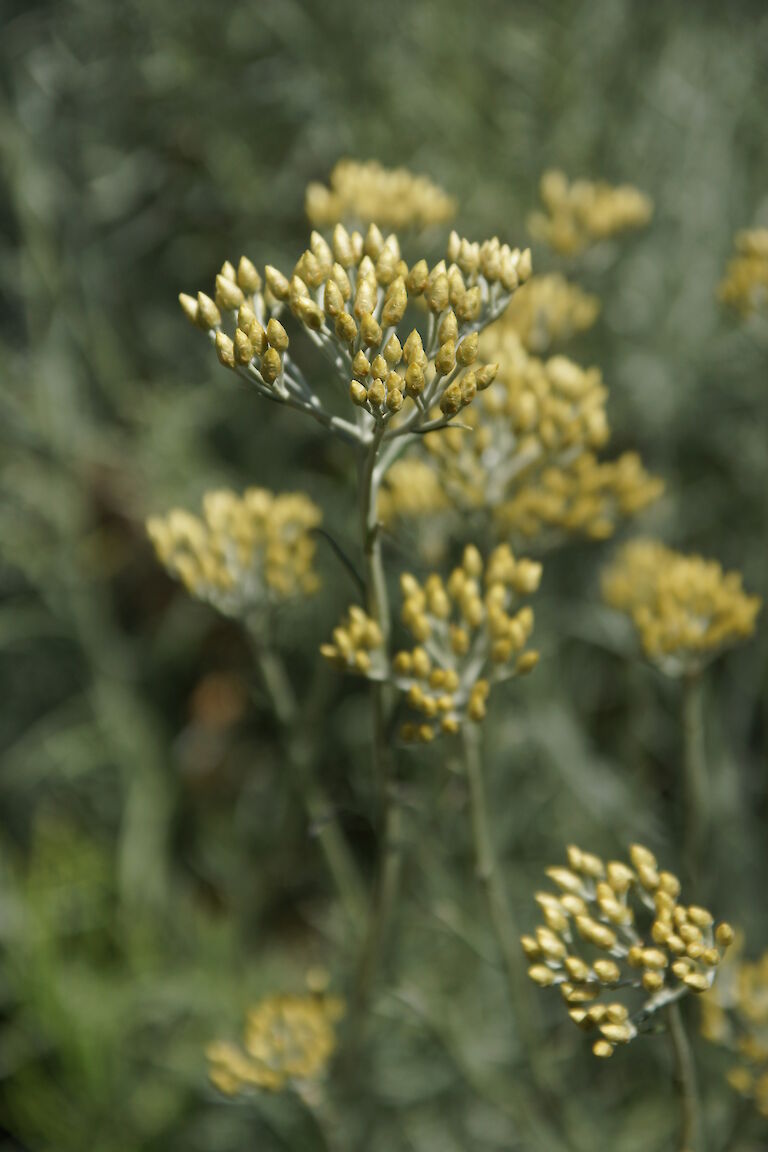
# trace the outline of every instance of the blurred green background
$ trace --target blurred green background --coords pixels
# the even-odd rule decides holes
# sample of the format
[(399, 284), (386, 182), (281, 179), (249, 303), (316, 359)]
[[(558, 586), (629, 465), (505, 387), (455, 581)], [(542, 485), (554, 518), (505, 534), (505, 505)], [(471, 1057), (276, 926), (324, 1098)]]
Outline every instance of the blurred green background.
[[(667, 495), (640, 525), (743, 570), (749, 590), (768, 595), (768, 342), (764, 328), (724, 316), (714, 294), (736, 230), (768, 219), (768, 9), (763, 1), (632, 3), (628, 0), (388, 0), (309, 0), (4, 2), (0, 20), (0, 1148), (58, 1152), (229, 1152), (324, 1148), (322, 1136), (288, 1097), (224, 1103), (207, 1084), (203, 1047), (212, 1037), (237, 1034), (244, 1005), (267, 990), (300, 990), (307, 965), (323, 963), (342, 984), (344, 935), (312, 836), (287, 788), (275, 727), (254, 685), (248, 650), (239, 629), (188, 598), (163, 575), (144, 537), (144, 518), (175, 503), (193, 507), (212, 484), (311, 489), (340, 539), (354, 540), (351, 462), (307, 421), (258, 402), (221, 370), (178, 310), (176, 294), (208, 286), (225, 257), (290, 267), (306, 242), (303, 189), (345, 155), (423, 171), (460, 200), (459, 230), (521, 242), (542, 169), (636, 184), (655, 199), (653, 224), (578, 273), (605, 301), (599, 324), (568, 351), (604, 369), (616, 450), (635, 447), (667, 481)], [(501, 857), (521, 925), (535, 922), (531, 891), (570, 840), (613, 853), (637, 836), (677, 867), (678, 692), (629, 659), (630, 642), (598, 602), (598, 574), (611, 546), (573, 546), (549, 557), (536, 623), (543, 659), (534, 677), (500, 695), (488, 763)], [(371, 1098), (350, 1104), (350, 1148), (492, 1152), (526, 1147), (503, 1101), (519, 1052), (489, 931), (478, 903), (466, 830), (466, 790), (448, 742), (406, 758), (407, 852), (396, 981), (381, 999)], [(720, 661), (707, 681), (707, 744), (717, 812), (710, 900), (716, 912), (747, 928), (751, 952), (768, 946), (768, 778), (766, 771), (768, 644), (764, 625), (753, 642)], [(653, 1038), (597, 1068), (577, 1031), (531, 986), (543, 1016), (542, 1048), (573, 1150), (674, 1148), (674, 1106), (667, 1048)], [(374, 843), (363, 695), (323, 672), (322, 776), (361, 868), (370, 874)], [(300, 692), (313, 675), (316, 649), (351, 594), (327, 549), (319, 554), (328, 594), (280, 620), (281, 638)], [(723, 1148), (737, 1116), (718, 1052), (700, 1053), (711, 1132)], [(766, 1130), (747, 1117), (731, 1148), (766, 1148)], [(537, 269), (558, 264), (544, 251), (533, 251)]]

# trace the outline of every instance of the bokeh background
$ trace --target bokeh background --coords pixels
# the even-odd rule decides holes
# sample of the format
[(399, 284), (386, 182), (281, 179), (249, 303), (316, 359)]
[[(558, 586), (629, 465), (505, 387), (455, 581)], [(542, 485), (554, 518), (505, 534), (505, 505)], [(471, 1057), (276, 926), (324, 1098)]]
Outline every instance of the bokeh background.
[[(290, 267), (306, 242), (303, 189), (345, 155), (427, 173), (460, 200), (459, 230), (521, 242), (543, 169), (639, 185), (656, 202), (652, 225), (579, 269), (579, 279), (605, 301), (599, 324), (568, 351), (605, 371), (615, 449), (634, 448), (667, 480), (667, 494), (640, 526), (743, 570), (749, 590), (768, 595), (768, 339), (758, 324), (739, 324), (718, 306), (715, 290), (737, 228), (768, 222), (768, 10), (762, 1), (633, 3), (628, 0), (390, 0), (386, 2), (146, 0), (3, 3), (0, 15), (0, 1147), (35, 1152), (223, 1152), (324, 1149), (324, 1137), (290, 1097), (226, 1103), (206, 1083), (205, 1043), (238, 1032), (244, 1006), (266, 991), (300, 989), (307, 966), (323, 963), (343, 985), (343, 932), (311, 833), (287, 788), (275, 727), (254, 684), (248, 649), (237, 627), (190, 600), (162, 574), (144, 535), (144, 518), (175, 503), (193, 507), (214, 484), (311, 489), (340, 539), (354, 539), (350, 461), (308, 422), (257, 401), (223, 372), (177, 308), (177, 292), (207, 286), (226, 257)], [(678, 865), (679, 693), (629, 656), (629, 640), (598, 601), (599, 570), (612, 545), (567, 547), (549, 557), (536, 627), (543, 658), (534, 676), (501, 696), (488, 755), (500, 853), (520, 923), (533, 924), (532, 889), (569, 840), (612, 853), (637, 837)], [(377, 1005), (376, 1079), (353, 1124), (352, 1147), (485, 1152), (526, 1147), (504, 1103), (520, 1052), (472, 872), (464, 783), (448, 743), (406, 762), (407, 852), (397, 971)], [(706, 896), (718, 913), (747, 928), (751, 952), (768, 946), (767, 632), (763, 624), (754, 642), (722, 659), (708, 679), (705, 718), (716, 811), (715, 866)], [(593, 1063), (583, 1040), (554, 1010), (541, 1029), (557, 1113), (573, 1150), (674, 1148), (674, 1102), (667, 1046), (651, 1037), (607, 1065)], [(364, 696), (327, 672), (317, 719), (324, 781), (361, 868), (370, 875), (373, 842)], [(330, 553), (320, 550), (327, 595), (281, 620), (281, 639), (299, 690), (316, 674), (315, 650), (351, 594)], [(766, 1128), (738, 1114), (716, 1051), (699, 1052), (713, 1141), (753, 1152), (768, 1145)], [(547, 251), (533, 249), (537, 268), (555, 266)]]

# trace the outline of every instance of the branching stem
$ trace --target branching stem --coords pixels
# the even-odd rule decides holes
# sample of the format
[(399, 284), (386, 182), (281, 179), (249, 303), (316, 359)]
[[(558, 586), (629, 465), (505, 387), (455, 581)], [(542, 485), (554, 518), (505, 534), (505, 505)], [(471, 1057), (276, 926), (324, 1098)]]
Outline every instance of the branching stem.
[[(368, 1009), (388, 928), (397, 899), (401, 866), (402, 812), (396, 783), (393, 779), (387, 729), (388, 702), (386, 685), (379, 681), (371, 681), (372, 745), (374, 774), (379, 797), (379, 856), (374, 890), (366, 935), (358, 967), (354, 996), (354, 1014), (359, 1023)], [(361, 519), (367, 611), (380, 626), (385, 650), (389, 647), (390, 613), (381, 552), (381, 542), (377, 511), (378, 488), (382, 475), (377, 465), (384, 430), (378, 427), (366, 452), (361, 472)]]

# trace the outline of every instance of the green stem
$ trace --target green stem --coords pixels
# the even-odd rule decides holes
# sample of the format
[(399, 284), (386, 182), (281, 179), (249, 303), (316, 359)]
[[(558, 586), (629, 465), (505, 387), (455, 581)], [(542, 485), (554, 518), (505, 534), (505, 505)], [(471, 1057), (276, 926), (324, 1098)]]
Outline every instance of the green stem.
[(683, 835), (684, 857), (688, 880), (694, 893), (701, 881), (701, 871), (709, 830), (709, 804), (710, 794), (705, 755), (703, 709), (703, 679), (700, 672), (690, 672), (684, 677), (682, 691), (683, 750), (684, 768), (684, 828)]
[(462, 728), (461, 736), (465, 767), (469, 788), (476, 874), (484, 889), (491, 921), (504, 967), (510, 1001), (517, 1020), (522, 1044), (530, 1059), (534, 1058), (538, 1047), (533, 1028), (527, 979), (521, 959), (520, 937), (501, 872), (498, 867), (492, 839), (480, 745), (480, 731), (477, 725), (467, 721)]
[(669, 1031), (675, 1062), (675, 1082), (680, 1104), (680, 1152), (704, 1152), (703, 1130), (694, 1060), (678, 1002), (674, 1002), (666, 1009)]
[(254, 637), (254, 652), (261, 679), (280, 727), (287, 757), (294, 779), (294, 786), (304, 805), (310, 825), (317, 830), (317, 839), (349, 920), (353, 926), (361, 926), (365, 915), (366, 899), (356, 866), (333, 814), (332, 806), (311, 767), (312, 752), (303, 730), (299, 708), (283, 662), (271, 648)]
[[(379, 796), (379, 853), (375, 883), (366, 936), (359, 962), (355, 985), (353, 1015), (359, 1022), (368, 1010), (388, 927), (397, 901), (401, 868), (402, 812), (393, 773), (387, 734), (389, 702), (385, 684), (371, 680), (372, 749), (374, 774)], [(361, 519), (367, 611), (380, 626), (385, 652), (389, 648), (390, 615), (377, 514), (378, 488), (381, 476), (377, 466), (383, 431), (377, 428), (366, 455), (361, 472)]]

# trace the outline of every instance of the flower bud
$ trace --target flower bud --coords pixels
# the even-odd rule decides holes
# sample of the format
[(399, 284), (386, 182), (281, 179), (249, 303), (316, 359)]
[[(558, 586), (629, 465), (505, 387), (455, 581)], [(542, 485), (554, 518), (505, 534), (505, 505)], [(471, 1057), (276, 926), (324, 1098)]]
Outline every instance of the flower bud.
[(237, 363), (243, 365), (248, 365), (253, 357), (253, 347), (247, 334), (242, 329), (238, 327), (235, 333), (234, 342), (234, 357)]
[(197, 296), (198, 314), (198, 322), (200, 326), (208, 330), (218, 327), (221, 322), (221, 316), (218, 308), (212, 299), (200, 291)]
[(261, 374), (264, 380), (268, 384), (272, 384), (279, 376), (282, 370), (282, 362), (279, 352), (273, 347), (269, 347), (265, 352), (262, 358), (261, 367)]
[(272, 317), (269, 321), (266, 330), (266, 334), (269, 345), (281, 353), (285, 351), (289, 345), (289, 338), (284, 327), (276, 318)]
[(221, 309), (227, 311), (236, 311), (244, 301), (244, 296), (242, 291), (235, 282), (219, 273), (216, 278), (216, 289), (215, 298), (217, 306)]
[(237, 282), (244, 293), (251, 294), (259, 292), (261, 288), (261, 278), (259, 273), (255, 266), (244, 254), (240, 259), (237, 272)]
[(193, 297), (183, 293), (181, 293), (178, 298), (185, 315), (192, 324), (197, 326), (199, 321), (197, 300)]
[(219, 331), (216, 335), (215, 345), (217, 354), (220, 361), (223, 365), (229, 368), (235, 368), (234, 346), (232, 340), (225, 334)]

